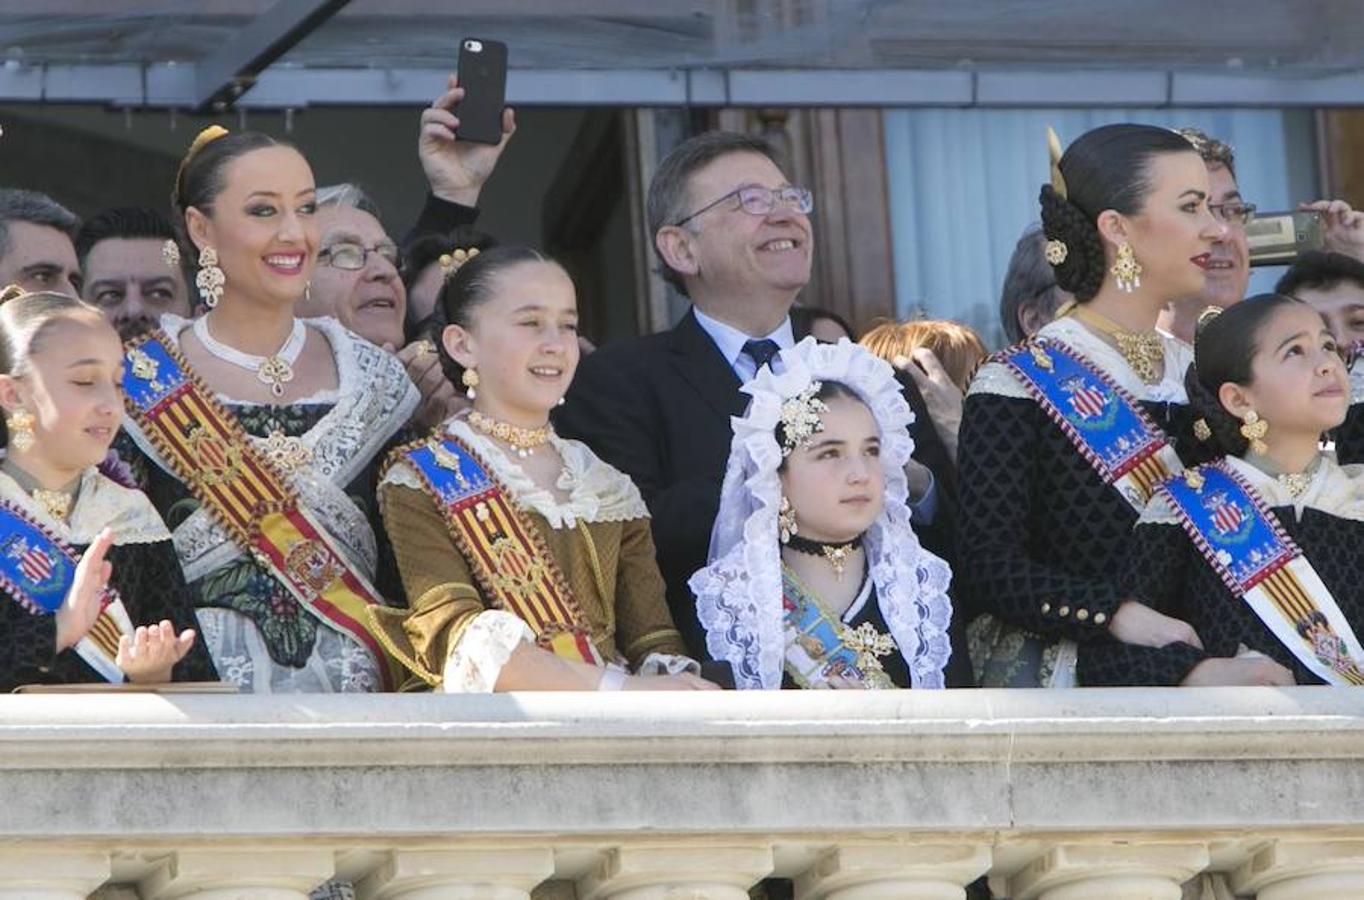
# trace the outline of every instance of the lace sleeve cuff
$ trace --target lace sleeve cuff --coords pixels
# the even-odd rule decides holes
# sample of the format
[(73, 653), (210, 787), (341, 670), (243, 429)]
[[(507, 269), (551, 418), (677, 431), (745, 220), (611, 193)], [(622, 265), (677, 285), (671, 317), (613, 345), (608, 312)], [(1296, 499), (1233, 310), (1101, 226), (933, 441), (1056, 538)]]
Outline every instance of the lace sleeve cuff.
[(654, 652), (648, 654), (637, 668), (635, 674), (642, 675), (669, 675), (688, 674), (701, 675), (700, 663), (688, 657), (674, 654)]
[(510, 613), (498, 610), (490, 610), (478, 614), (465, 630), (451, 651), (445, 663), (442, 690), (447, 693), (484, 693), (493, 691), (501, 670), (517, 647), (523, 642), (534, 643), (534, 633), (522, 620)]

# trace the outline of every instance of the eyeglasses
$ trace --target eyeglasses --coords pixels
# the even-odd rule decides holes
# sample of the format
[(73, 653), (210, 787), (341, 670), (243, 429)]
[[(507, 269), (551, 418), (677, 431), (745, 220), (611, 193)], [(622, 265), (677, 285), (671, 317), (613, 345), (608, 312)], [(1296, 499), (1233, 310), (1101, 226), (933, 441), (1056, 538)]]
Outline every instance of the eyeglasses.
[(674, 223), (675, 226), (680, 226), (732, 198), (738, 197), (739, 208), (746, 213), (757, 216), (767, 215), (780, 206), (790, 208), (806, 215), (813, 211), (814, 203), (812, 192), (806, 188), (793, 186), (771, 189), (759, 186), (745, 186), (733, 190)]
[(359, 270), (365, 267), (370, 252), (376, 254), (396, 268), (399, 264), (399, 251), (395, 244), (385, 241), (369, 247), (353, 242), (339, 242), (327, 248), (323, 248), (318, 255), (318, 263), (346, 270)]
[(1210, 204), (1207, 206), (1217, 220), (1228, 225), (1247, 225), (1253, 220), (1256, 209), (1256, 205), (1237, 202)]

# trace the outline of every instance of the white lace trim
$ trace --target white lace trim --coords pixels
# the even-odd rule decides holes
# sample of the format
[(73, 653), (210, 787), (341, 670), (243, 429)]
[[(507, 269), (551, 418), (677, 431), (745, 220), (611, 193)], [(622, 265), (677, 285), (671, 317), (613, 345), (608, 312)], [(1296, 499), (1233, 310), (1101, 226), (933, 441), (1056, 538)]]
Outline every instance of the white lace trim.
[[(1192, 347), (1172, 336), (1161, 335), (1164, 352), (1164, 375), (1159, 383), (1150, 385), (1144, 384), (1122, 355), (1075, 319), (1068, 317), (1046, 324), (1035, 336), (1061, 342), (1081, 354), (1137, 399), (1158, 402), (1188, 403), (1183, 377), (1193, 361)], [(1001, 363), (991, 362), (981, 367), (970, 386), (967, 396), (985, 393), (1021, 399), (1032, 398), (1016, 375)]]
[(488, 610), (478, 614), (468, 626), (450, 652), (444, 666), (442, 688), (445, 693), (487, 693), (493, 691), (502, 669), (521, 643), (534, 643), (535, 634), (520, 618), (509, 612), (498, 610)]
[(753, 398), (744, 417), (732, 419), (734, 434), (710, 547), (710, 563), (688, 581), (697, 598), (699, 620), (707, 631), (707, 648), (715, 659), (730, 661), (738, 688), (778, 689), (781, 685), (785, 646), (781, 567), (777, 526), (780, 485), (777, 470), (783, 456), (774, 436), (782, 402), (803, 391), (813, 379), (847, 384), (867, 404), (879, 426), (882, 444), (880, 457), (885, 471), (885, 509), (865, 535), (868, 566), (886, 621), (909, 667), (913, 687), (943, 687), (943, 669), (951, 653), (947, 630), (952, 607), (945, 591), (951, 575), (946, 563), (921, 548), (912, 529), (904, 467), (914, 448), (907, 429), (914, 419), (888, 364), (847, 340), (825, 345), (808, 338), (781, 354), (782, 374), (764, 368), (742, 389)]
[[(553, 529), (573, 528), (578, 521), (589, 523), (626, 521), (648, 518), (648, 510), (637, 488), (628, 477), (599, 458), (584, 443), (551, 435), (550, 441), (563, 460), (563, 468), (555, 486), (568, 495), (567, 500), (560, 502), (552, 492), (537, 485), (497, 443), (473, 430), (460, 415), (445, 423), (446, 432), (466, 443), (506, 487), (517, 505), (523, 509), (541, 514)], [(389, 467), (381, 485), (396, 484), (417, 490), (423, 490), (420, 478), (407, 462), (401, 461)]]
[[(338, 372), (338, 402), (298, 442), (311, 453), (311, 464), (285, 476), (301, 501), (341, 544), (351, 562), (371, 578), (377, 563), (377, 538), (363, 513), (345, 492), (345, 486), (368, 464), (392, 435), (404, 425), (421, 398), (398, 359), (350, 332), (332, 318), (303, 320), (329, 340)], [(243, 555), (226, 530), (216, 524), (207, 509), (200, 508), (177, 527), (172, 538), (190, 583)], [(178, 477), (129, 416), (123, 424), (138, 446), (168, 474)], [(182, 333), (192, 322), (168, 313), (161, 318), (161, 328), (178, 347)], [(218, 399), (238, 406), (240, 402), (221, 394)], [(322, 402), (311, 398), (297, 403)], [(257, 445), (264, 439), (251, 437)]]
[(220, 678), (235, 685), (244, 692), (260, 694), (286, 693), (377, 692), (382, 688), (378, 664), (369, 650), (347, 635), (328, 628), (320, 628), (311, 654), (302, 667), (284, 666), (273, 661), (257, 626), (250, 618), (234, 610), (215, 607), (198, 607), (196, 613), (202, 633)]
[(121, 486), (92, 467), (82, 471), (76, 499), (67, 523), (54, 518), (6, 473), (0, 471), (0, 496), (16, 505), (50, 530), (63, 543), (74, 545), (89, 545), (105, 526), (113, 529), (115, 546), (153, 543), (170, 539), (171, 535), (160, 516), (142, 491)]

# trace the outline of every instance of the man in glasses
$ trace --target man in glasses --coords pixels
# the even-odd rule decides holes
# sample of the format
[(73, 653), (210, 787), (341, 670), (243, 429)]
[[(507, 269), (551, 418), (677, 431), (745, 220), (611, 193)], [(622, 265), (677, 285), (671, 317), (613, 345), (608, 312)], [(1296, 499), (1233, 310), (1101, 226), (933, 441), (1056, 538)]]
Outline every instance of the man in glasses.
[[(1171, 306), (1161, 318), (1159, 328), (1189, 343), (1193, 343), (1198, 315), (1208, 306), (1227, 307), (1245, 298), (1250, 275), (1249, 252), (1245, 227), (1255, 218), (1256, 206), (1245, 201), (1238, 187), (1233, 150), (1229, 145), (1194, 128), (1179, 128), (1178, 132), (1186, 138), (1202, 156), (1208, 171), (1211, 190), (1209, 207), (1215, 218), (1227, 226), (1221, 239), (1213, 243), (1204, 290), (1197, 296)], [(1364, 260), (1364, 215), (1338, 199), (1300, 203), (1301, 209), (1317, 212), (1321, 216), (1326, 249)]]
[(422, 401), (412, 420), (420, 427), (432, 427), (460, 407), (459, 395), (445, 377), (428, 340), (403, 345), (407, 295), (399, 270), (399, 250), (381, 223), (377, 205), (355, 184), (341, 184), (319, 188), (317, 195), (317, 223), (321, 237), (316, 264), (307, 297), (298, 304), (299, 317), (331, 316), (360, 336), (398, 356), (421, 393)]
[(691, 300), (692, 307), (672, 330), (606, 346), (582, 360), (565, 405), (554, 421), (562, 434), (584, 440), (596, 453), (634, 478), (650, 509), (657, 555), (675, 622), (696, 658), (709, 659), (687, 579), (705, 564), (731, 439), (730, 417), (743, 414), (746, 404), (739, 387), (795, 340), (788, 312), (810, 277), (813, 244), (811, 192), (789, 182), (768, 143), (756, 137), (712, 131), (687, 139), (661, 162), (648, 191), (647, 224), (663, 278)]

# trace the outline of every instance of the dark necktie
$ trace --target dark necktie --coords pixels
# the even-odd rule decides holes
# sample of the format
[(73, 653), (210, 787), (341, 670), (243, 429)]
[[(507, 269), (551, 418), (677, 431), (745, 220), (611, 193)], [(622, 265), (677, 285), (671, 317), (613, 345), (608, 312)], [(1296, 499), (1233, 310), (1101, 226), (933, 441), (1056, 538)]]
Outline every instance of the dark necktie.
[(776, 341), (769, 339), (749, 340), (743, 345), (742, 353), (755, 361), (757, 371), (765, 365), (770, 365), (771, 360), (779, 353), (780, 348)]

